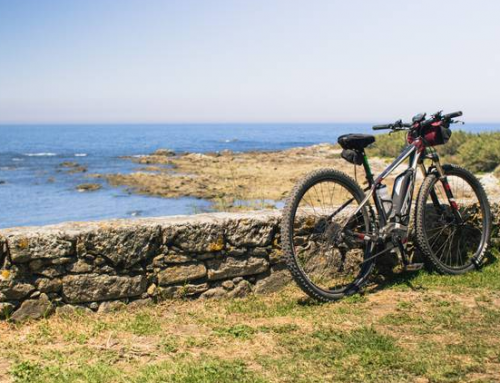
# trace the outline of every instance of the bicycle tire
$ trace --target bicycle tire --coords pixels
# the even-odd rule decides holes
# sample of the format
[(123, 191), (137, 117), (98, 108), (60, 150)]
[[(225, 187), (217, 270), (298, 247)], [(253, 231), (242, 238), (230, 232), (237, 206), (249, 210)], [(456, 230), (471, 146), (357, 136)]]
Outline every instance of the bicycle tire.
[[(293, 240), (293, 231), (294, 221), (298, 206), (305, 193), (318, 183), (324, 181), (329, 181), (336, 182), (344, 187), (350, 192), (358, 204), (365, 198), (364, 193), (357, 183), (350, 177), (344, 173), (333, 169), (320, 169), (307, 175), (300, 181), (296, 185), (290, 194), (283, 211), (282, 217), (281, 228), (282, 247), (284, 254), (284, 258), (293, 278), (298, 285), (306, 294), (315, 299), (323, 302), (334, 301), (356, 293), (365, 285), (373, 269), (374, 263), (374, 259), (369, 259), (372, 249), (367, 246), (364, 252), (363, 260), (367, 260), (363, 265), (358, 275), (344, 290), (332, 292), (321, 288), (311, 281), (311, 280), (302, 268), (296, 256)], [(361, 210), (365, 226), (373, 230), (373, 220), (366, 205)]]
[[(437, 256), (441, 253), (436, 250), (437, 246), (433, 246), (430, 242), (430, 237), (433, 242), (438, 240), (431, 237), (429, 233), (429, 217), (426, 222), (426, 203), (431, 191), (439, 181), (439, 176), (437, 172), (433, 172), (424, 179), (417, 197), (416, 211), (415, 240), (424, 260), (428, 267), (437, 271), (442, 274), (458, 275), (466, 273), (480, 266), (487, 252), (491, 234), (491, 229), (492, 221), (490, 207), (485, 191), (478, 179), (469, 171), (461, 167), (454, 165), (443, 165), (444, 172), (447, 177), (452, 176), (460, 178), (469, 185), (474, 192), (479, 203), (482, 216), (482, 229), (481, 236), (477, 250), (469, 257), (468, 261), (460, 265), (454, 266), (442, 261), (442, 257)], [(462, 259), (462, 252), (461, 241), (468, 236), (457, 234), (458, 241), (457, 248)], [(449, 245), (450, 253), (450, 264), (452, 260), (453, 242), (457, 231), (455, 231)], [(459, 225), (445, 224), (452, 227), (459, 227)], [(444, 261), (448, 259), (446, 255)], [(463, 205), (460, 209), (464, 209)], [(434, 230), (439, 231), (439, 228)]]

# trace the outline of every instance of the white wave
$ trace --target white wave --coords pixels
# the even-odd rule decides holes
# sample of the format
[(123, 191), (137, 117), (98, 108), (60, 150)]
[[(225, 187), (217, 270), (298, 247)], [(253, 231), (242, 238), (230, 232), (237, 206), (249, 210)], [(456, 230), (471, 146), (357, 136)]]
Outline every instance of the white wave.
[(21, 158), (20, 158), (12, 158), (12, 161), (16, 162), (20, 162), (25, 160)]
[(129, 157), (136, 158), (141, 158), (149, 156), (144, 154), (140, 154), (138, 155), (133, 155)]
[(50, 156), (54, 156), (58, 155), (55, 153), (47, 152), (44, 152), (40, 153), (26, 153), (23, 155), (30, 157), (35, 157)]
[(85, 157), (88, 155), (85, 153), (77, 153), (73, 156), (78, 157)]

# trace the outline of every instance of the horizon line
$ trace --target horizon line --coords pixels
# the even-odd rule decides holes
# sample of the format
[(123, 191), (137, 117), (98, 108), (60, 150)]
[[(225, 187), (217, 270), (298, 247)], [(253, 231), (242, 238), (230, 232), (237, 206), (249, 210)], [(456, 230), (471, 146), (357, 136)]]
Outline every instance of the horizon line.
[[(73, 121), (63, 122), (4, 122), (0, 121), (0, 126), (31, 126), (36, 125), (40, 126), (69, 125), (77, 126), (90, 125), (172, 125), (236, 125), (267, 124), (271, 125), (276, 124), (327, 124), (364, 124), (385, 123), (389, 123), (391, 122), (380, 120), (376, 120), (372, 121), (219, 121), (181, 121), (177, 122), (173, 121), (161, 121), (157, 122), (145, 121), (132, 122), (114, 121), (98, 122), (100, 121), (84, 122), (75, 122)], [(466, 121), (464, 125), (471, 124), (499, 124), (500, 120), (498, 121)]]

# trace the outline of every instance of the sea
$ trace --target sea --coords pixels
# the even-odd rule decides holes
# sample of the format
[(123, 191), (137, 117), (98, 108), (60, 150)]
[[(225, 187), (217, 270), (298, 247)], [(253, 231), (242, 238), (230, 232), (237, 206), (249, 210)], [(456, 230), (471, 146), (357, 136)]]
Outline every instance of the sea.
[[(29, 125), (0, 125), (0, 228), (43, 225), (69, 221), (85, 221), (118, 218), (148, 217), (187, 214), (210, 210), (209, 201), (192, 198), (174, 198), (170, 199), (132, 194), (124, 188), (111, 187), (102, 179), (88, 178), (89, 174), (133, 173), (141, 166), (121, 157), (149, 154), (160, 148), (172, 149), (177, 152), (214, 152), (226, 150), (241, 152), (256, 150), (271, 151), (323, 143), (335, 143), (339, 135), (350, 133), (370, 133), (372, 124), (362, 123), (310, 123), (228, 124), (155, 124)], [(484, 124), (466, 124), (460, 128), (470, 132), (500, 131), (500, 123)], [(87, 168), (87, 172), (70, 173), (68, 168), (60, 167), (63, 162), (75, 162)], [(89, 183), (101, 183), (102, 189), (92, 192), (78, 192), (77, 185)]]

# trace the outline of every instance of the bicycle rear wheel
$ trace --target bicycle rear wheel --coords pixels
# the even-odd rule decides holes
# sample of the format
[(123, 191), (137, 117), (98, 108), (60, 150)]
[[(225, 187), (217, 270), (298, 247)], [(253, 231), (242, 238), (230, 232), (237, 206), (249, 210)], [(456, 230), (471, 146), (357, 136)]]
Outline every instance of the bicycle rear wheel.
[(374, 261), (370, 258), (372, 245), (366, 242), (354, 241), (351, 237), (343, 236), (347, 229), (350, 233), (368, 233), (372, 231), (372, 223), (368, 208), (364, 206), (356, 215), (352, 215), (364, 198), (364, 193), (355, 181), (344, 173), (331, 169), (321, 169), (308, 175), (296, 185), (287, 201), (283, 214), (281, 231), (282, 235), (282, 245), (288, 266), (295, 280), (304, 292), (316, 299), (323, 301), (332, 301), (357, 292), (366, 282), (369, 275), (373, 268)]
[(460, 214), (460, 219), (453, 212), (453, 207), (447, 197), (443, 184), (438, 175), (434, 173), (427, 176), (422, 184), (417, 201), (416, 212), (416, 242), (423, 255), (426, 262), (442, 274), (463, 274), (473, 269), (480, 264), (486, 253), (491, 233), (491, 218), (490, 207), (484, 190), (478, 179), (471, 173), (465, 169), (452, 165), (444, 165), (443, 168)]

